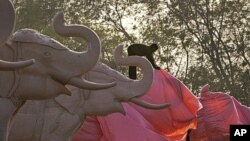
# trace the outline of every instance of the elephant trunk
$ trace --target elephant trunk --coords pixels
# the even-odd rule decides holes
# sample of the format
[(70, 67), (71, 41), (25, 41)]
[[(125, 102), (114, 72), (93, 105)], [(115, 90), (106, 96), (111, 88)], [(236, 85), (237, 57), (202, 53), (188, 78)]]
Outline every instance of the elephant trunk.
[(153, 78), (153, 70), (152, 66), (148, 60), (141, 58), (143, 57), (135, 56), (130, 56), (126, 58), (121, 58), (122, 54), (123, 47), (124, 46), (120, 45), (116, 48), (114, 58), (117, 65), (121, 65), (134, 66), (140, 67), (142, 71), (143, 75), (142, 79), (140, 80), (136, 80), (132, 81), (134, 82), (132, 85), (131, 84), (129, 89), (133, 91), (131, 97), (129, 98), (140, 96), (144, 94), (148, 91), (151, 86)]
[(101, 44), (100, 40), (98, 36), (94, 31), (87, 27), (83, 25), (65, 25), (64, 20), (64, 16), (62, 12), (58, 12), (54, 17), (53, 22), (53, 26), (55, 30), (56, 33), (62, 36), (69, 37), (79, 37), (84, 38), (87, 42), (88, 50), (87, 52), (75, 53), (78, 57), (79, 55), (79, 62), (74, 62), (84, 67), (78, 67), (83, 69), (82, 72), (82, 73), (86, 73), (88, 71), (93, 68), (99, 59), (100, 52), (101, 48)]
[(169, 103), (157, 104), (152, 104), (144, 101), (138, 98), (138, 97), (143, 95), (150, 89), (153, 79), (153, 69), (151, 64), (148, 60), (141, 58), (143, 57), (135, 56), (130, 56), (126, 58), (122, 58), (122, 53), (123, 47), (124, 46), (120, 45), (116, 48), (114, 58), (117, 65), (123, 65), (132, 66), (136, 66), (141, 68), (143, 74), (143, 78), (140, 80), (133, 80), (134, 83), (130, 84), (129, 90), (127, 91), (131, 91), (129, 95), (130, 96), (127, 100), (137, 105), (141, 106), (145, 108), (152, 109), (161, 109), (169, 107), (170, 105)]
[[(71, 52), (75, 55), (66, 57), (74, 57), (72, 58), (67, 58), (70, 60), (74, 61), (74, 64), (77, 64), (77, 68), (74, 69), (78, 70), (78, 68), (81, 68), (80, 72), (81, 73), (76, 75), (81, 75), (87, 72), (93, 68), (99, 59), (100, 52), (101, 48), (101, 43), (99, 38), (97, 34), (92, 30), (86, 26), (82, 25), (65, 25), (64, 20), (64, 16), (62, 12), (58, 12), (54, 17), (53, 22), (53, 26), (54, 28), (56, 33), (62, 36), (69, 37), (79, 37), (83, 38), (87, 41), (88, 51), (86, 52)], [(83, 89), (96, 89), (94, 90), (109, 88), (114, 86), (117, 84), (114, 82), (110, 83), (102, 84), (95, 83), (84, 80), (81, 80), (80, 77), (72, 76), (73, 77), (66, 81), (68, 82), (66, 83)]]
[[(0, 24), (0, 47), (2, 47), (6, 42), (9, 38), (12, 33), (15, 26), (15, 12), (14, 8), (12, 4), (9, 0), (1, 0), (0, 3), (0, 17), (2, 18)], [(34, 63), (34, 61), (32, 58), (31, 60), (16, 62), (8, 62), (0, 60), (0, 70), (13, 70), (23, 68), (28, 66)]]

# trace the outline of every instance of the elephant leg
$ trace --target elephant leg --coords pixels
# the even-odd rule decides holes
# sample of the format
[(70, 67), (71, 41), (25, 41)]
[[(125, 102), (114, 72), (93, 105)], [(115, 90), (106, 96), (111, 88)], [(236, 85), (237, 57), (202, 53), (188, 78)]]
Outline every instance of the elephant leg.
[(12, 117), (12, 116), (16, 109), (15, 105), (8, 99), (6, 98), (0, 98), (0, 114), (1, 112), (0, 117), (0, 141), (5, 141), (9, 140), (7, 138), (8, 134), (9, 122)]

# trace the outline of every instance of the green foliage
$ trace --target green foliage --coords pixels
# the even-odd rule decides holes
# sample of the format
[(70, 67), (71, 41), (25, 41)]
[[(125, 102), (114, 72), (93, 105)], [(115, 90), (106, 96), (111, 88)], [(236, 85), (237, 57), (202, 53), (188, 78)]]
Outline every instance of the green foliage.
[[(73, 38), (68, 39), (60, 37), (55, 34), (51, 25), (51, 20), (56, 12), (64, 10), (68, 24), (69, 23), (85, 24), (95, 30), (101, 38), (103, 50), (102, 51), (102, 61), (114, 68), (116, 68), (113, 61), (113, 51), (116, 46), (121, 43), (128, 45), (132, 43), (141, 43), (149, 45), (156, 42), (160, 47), (159, 51), (155, 53), (157, 62), (162, 68), (167, 70), (180, 79), (196, 94), (198, 94), (200, 87), (207, 83), (211, 84), (211, 89), (215, 91), (229, 91), (245, 104), (250, 104), (250, 21), (250, 4), (248, 0), (183, 0), (123, 0), (119, 1), (109, 0), (57, 0), (53, 1), (41, 0), (13, 0), (17, 11), (17, 24), (16, 29), (25, 28), (33, 28), (45, 34), (55, 38), (74, 50), (81, 51), (85, 43), (81, 40)], [(117, 68), (126, 74), (127, 68)]]

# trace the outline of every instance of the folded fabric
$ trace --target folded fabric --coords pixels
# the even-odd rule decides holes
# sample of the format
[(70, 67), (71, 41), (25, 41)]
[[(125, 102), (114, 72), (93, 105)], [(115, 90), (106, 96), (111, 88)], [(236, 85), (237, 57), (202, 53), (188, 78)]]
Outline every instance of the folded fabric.
[(169, 73), (163, 70), (156, 70), (154, 76), (154, 80), (151, 89), (143, 96), (140, 98), (146, 101), (153, 103), (159, 103), (168, 102), (172, 105), (169, 108), (161, 110), (150, 110), (131, 104), (155, 129), (160, 134), (162, 134), (172, 140), (177, 140), (179, 141), (184, 140), (188, 129), (195, 129), (197, 125), (197, 112), (202, 108), (201, 104), (195, 95), (193, 95), (191, 91), (180, 81)]
[[(154, 70), (154, 79), (150, 90), (143, 96), (140, 98), (151, 103), (163, 103), (167, 102), (171, 104), (169, 108), (161, 110), (151, 110), (143, 108), (133, 104), (129, 104), (125, 103), (123, 105), (127, 114), (126, 116), (116, 113), (106, 116), (101, 117), (101, 116), (95, 118), (90, 121), (86, 119), (86, 122), (81, 128), (77, 134), (73, 137), (73, 141), (141, 141), (184, 141), (186, 137), (187, 131), (190, 129), (195, 129), (197, 125), (197, 113), (202, 107), (197, 97), (192, 94), (184, 84), (167, 72), (163, 70)], [(97, 129), (91, 129), (95, 127)], [(94, 135), (91, 137), (89, 136)]]
[(230, 124), (250, 124), (250, 108), (243, 105), (233, 97), (226, 93), (222, 92), (210, 92), (209, 90), (209, 86), (207, 85), (202, 88), (201, 93), (200, 101), (204, 107), (199, 111), (198, 116), (198, 126), (196, 130), (192, 130), (190, 136), (192, 141), (199, 141), (203, 140), (210, 141), (214, 141), (218, 140), (229, 141), (229, 136)]

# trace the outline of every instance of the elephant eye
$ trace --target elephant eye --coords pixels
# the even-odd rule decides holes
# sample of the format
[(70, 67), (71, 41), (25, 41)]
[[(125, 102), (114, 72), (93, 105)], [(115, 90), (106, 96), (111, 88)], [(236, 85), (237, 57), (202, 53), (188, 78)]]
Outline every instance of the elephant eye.
[(46, 52), (43, 53), (45, 57), (50, 57), (51, 56), (51, 52), (46, 51)]

